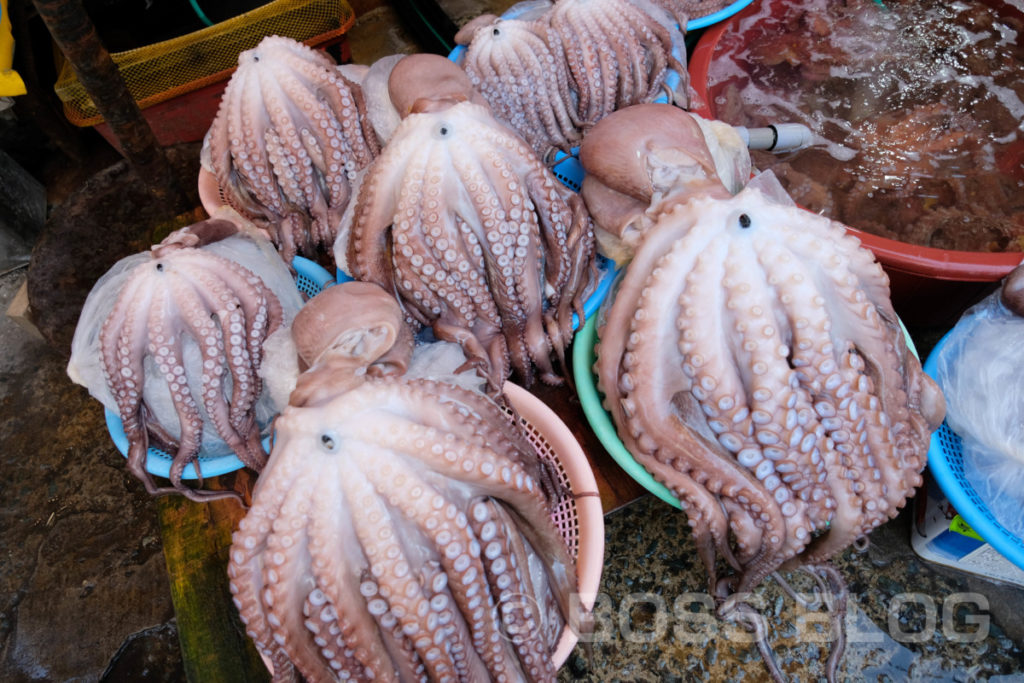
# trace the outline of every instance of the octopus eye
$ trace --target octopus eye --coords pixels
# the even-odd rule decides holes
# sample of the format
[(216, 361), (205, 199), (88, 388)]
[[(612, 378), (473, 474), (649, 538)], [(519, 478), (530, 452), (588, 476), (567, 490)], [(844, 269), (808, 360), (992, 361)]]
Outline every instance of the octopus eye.
[(745, 229), (750, 227), (752, 223), (751, 219), (748, 215), (744, 213), (739, 216), (738, 221), (741, 228)]
[(254, 55), (253, 60), (255, 62), (259, 62), (260, 60), (259, 56), (258, 55)]
[(325, 432), (320, 435), (320, 445), (323, 450), (333, 453), (338, 449), (338, 441), (336, 435), (331, 432)]
[(500, 29), (496, 28), (494, 28), (492, 32), (493, 35), (496, 36), (500, 35)]
[(160, 272), (162, 272), (164, 270), (164, 266), (163, 264), (158, 262), (156, 265), (156, 270)]
[(439, 131), (440, 135), (445, 136), (448, 134), (448, 128), (443, 126), (439, 129)]

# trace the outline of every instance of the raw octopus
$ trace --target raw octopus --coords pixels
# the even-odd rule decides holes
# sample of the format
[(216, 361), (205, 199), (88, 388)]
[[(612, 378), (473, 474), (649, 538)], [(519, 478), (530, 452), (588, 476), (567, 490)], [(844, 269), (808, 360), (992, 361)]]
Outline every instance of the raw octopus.
[(368, 170), (355, 204), (350, 234), (341, 233), (334, 252), (355, 278), (375, 283), (399, 297), (411, 322), (431, 327), (438, 339), (460, 343), (470, 360), (498, 390), (512, 368), (527, 386), (533, 380), (535, 366), (544, 382), (558, 383), (561, 379), (552, 362), (552, 353), (561, 360), (571, 337), (573, 311), (582, 315), (582, 300), (595, 269), (591, 221), (579, 196), (562, 186), (522, 140), (480, 105), (464, 73), (449, 61), (430, 55), (413, 55), (396, 64), (389, 84), (395, 108), (406, 116), (381, 155)]
[(207, 135), (208, 160), (225, 200), (239, 212), (269, 231), (288, 264), (297, 252), (315, 258), (318, 250), (333, 245), (338, 223), (350, 199), (352, 181), (379, 154), (379, 144), (368, 118), (359, 85), (344, 77), (329, 56), (287, 37), (269, 36), (255, 48), (239, 54), (239, 66), (229, 82), (216, 117)]
[[(180, 492), (197, 501), (236, 494), (187, 488), (182, 482), (183, 471), (218, 437), (245, 465), (259, 472), (267, 457), (261, 442), (261, 432), (277, 408), (267, 403), (260, 374), (265, 339), (287, 325), (301, 304), (301, 297), (278, 254), (250, 223), (248, 236), (239, 235), (239, 223), (216, 217), (179, 230), (146, 253), (126, 258), (114, 266), (95, 286), (83, 309), (73, 345), (69, 374), (120, 416), (129, 444), (128, 469), (155, 495)], [(173, 487), (157, 487), (146, 467), (147, 452), (151, 442), (174, 456), (169, 475)]]
[[(595, 372), (622, 441), (636, 459), (677, 496), (687, 514), (714, 593), (723, 599), (750, 590), (776, 569), (820, 565), (895, 515), (921, 481), (930, 434), (942, 421), (945, 402), (910, 350), (889, 300), (888, 279), (870, 253), (839, 224), (796, 207), (763, 175), (733, 197), (716, 180), (701, 141), (687, 132), (686, 114), (667, 106), (647, 105), (617, 112), (596, 127), (580, 153), (586, 170), (622, 196), (648, 196), (658, 180), (680, 175), (672, 160), (681, 160), (687, 187), (676, 193), (668, 181), (659, 204), (646, 214), (645, 228), (612, 302), (603, 309)], [(723, 557), (737, 574), (717, 582), (716, 560)], [(725, 600), (722, 615), (744, 608), (735, 600)], [(642, 152), (631, 167), (620, 162), (635, 149)], [(683, 131), (674, 142), (666, 131)], [(842, 581), (832, 569), (830, 582)]]
[(473, 83), (491, 105), (497, 117), (513, 126), (543, 159), (553, 148), (568, 152), (591, 126), (616, 109), (651, 101), (665, 90), (667, 70), (673, 67), (683, 82), (669, 95), (676, 104), (686, 107), (688, 99), (682, 32), (670, 12), (650, 2), (623, 0), (560, 0), (538, 15), (529, 11), (520, 18), (501, 19), (493, 15), (483, 15), (467, 23), (456, 36), (456, 42), (468, 46), (460, 61)]
[[(409, 374), (411, 345), (390, 346), (400, 338), (403, 314), (396, 301), (374, 285), (346, 282), (326, 290), (313, 300), (314, 313), (295, 319), (296, 343), (312, 366), (307, 376), (327, 370), (335, 379), (333, 395), (324, 381), (300, 379), (299, 386), (320, 386), (316, 399), (299, 390), (277, 420), (273, 453), (254, 490), (252, 506), (233, 538), (229, 563), (230, 588), (248, 634), (272, 664), (276, 680), (334, 681), (340, 679), (554, 681), (550, 652), (569, 616), (568, 597), (575, 589), (575, 565), (549, 515), (550, 506), (567, 492), (559, 488), (512, 417), (481, 392)], [(349, 324), (338, 323), (345, 311), (363, 312)]]

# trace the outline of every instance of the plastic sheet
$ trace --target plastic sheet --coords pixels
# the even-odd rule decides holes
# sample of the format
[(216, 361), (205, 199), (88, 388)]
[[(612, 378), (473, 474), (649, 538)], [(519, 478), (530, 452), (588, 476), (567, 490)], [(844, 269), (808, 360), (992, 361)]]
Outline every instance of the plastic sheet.
[(964, 314), (945, 342), (937, 360), (935, 378), (947, 400), (947, 423), (962, 439), (963, 464), (965, 476), (997, 520), (1018, 537), (1024, 537), (1024, 517), (1020, 514), (1024, 501), (1024, 363), (1020, 351), (1024, 344), (1024, 318), (1011, 314), (1000, 301), (997, 291)]

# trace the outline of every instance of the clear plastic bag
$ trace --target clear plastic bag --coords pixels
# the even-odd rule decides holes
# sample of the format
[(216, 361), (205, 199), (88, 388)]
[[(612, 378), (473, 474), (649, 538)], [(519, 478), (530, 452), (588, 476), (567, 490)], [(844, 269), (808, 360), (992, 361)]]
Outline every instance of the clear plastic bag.
[(1007, 530), (1019, 537), (1024, 537), (1024, 516), (1020, 513), (1024, 505), (1024, 355), (1024, 319), (1006, 310), (997, 292), (966, 312), (949, 335), (937, 359), (935, 379), (945, 395), (947, 406), (946, 420), (952, 430), (963, 439), (962, 454), (965, 475), (994, 516)]

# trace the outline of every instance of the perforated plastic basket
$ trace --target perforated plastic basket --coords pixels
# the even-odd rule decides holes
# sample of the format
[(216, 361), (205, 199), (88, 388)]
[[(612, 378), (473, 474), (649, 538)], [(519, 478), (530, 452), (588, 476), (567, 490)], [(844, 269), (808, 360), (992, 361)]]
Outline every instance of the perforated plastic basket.
[[(346, 0), (275, 0), (260, 7), (209, 27), (176, 38), (131, 50), (111, 54), (131, 94), (142, 109), (222, 81), (226, 81), (237, 66), (238, 54), (257, 45), (264, 36), (276, 34), (317, 46), (345, 33), (354, 23), (356, 16)], [(64, 62), (54, 89), (63, 103), (66, 117), (77, 126), (91, 126), (104, 120), (69, 64)]]
[[(949, 501), (963, 519), (988, 543), (1001, 554), (1020, 568), (1024, 569), (1024, 540), (1015, 536), (998, 521), (966, 477), (963, 464), (962, 439), (944, 422), (932, 436), (928, 453), (928, 464), (934, 478)], [(953, 333), (947, 333), (933, 349), (924, 365), (924, 371), (934, 378), (939, 356)]]
[[(300, 291), (310, 298), (335, 283), (329, 272), (314, 262), (297, 255), (291, 264), (296, 272), (296, 283)], [(233, 453), (211, 454), (200, 452), (197, 460), (203, 479), (220, 475), (240, 469), (245, 465)], [(168, 478), (174, 456), (161, 449), (151, 446), (147, 452), (146, 470), (152, 474)], [(120, 416), (105, 408), (105, 418), (108, 431), (118, 451), (127, 458), (129, 444)], [(182, 479), (193, 480), (198, 477), (193, 464), (189, 464), (185, 469)], [(262, 443), (265, 450), (269, 453), (270, 447), (269, 438), (265, 438)]]
[[(560, 482), (568, 486), (572, 495), (559, 503), (552, 511), (551, 518), (560, 530), (570, 552), (577, 561), (577, 584), (581, 606), (588, 610), (593, 607), (599, 586), (603, 564), (604, 550), (603, 512), (593, 471), (579, 443), (570, 430), (547, 405), (518, 385), (505, 383), (504, 394), (519, 413), (527, 436), (541, 457), (555, 464)], [(552, 656), (555, 667), (560, 667), (567, 659), (578, 639), (577, 635), (566, 627)]]

